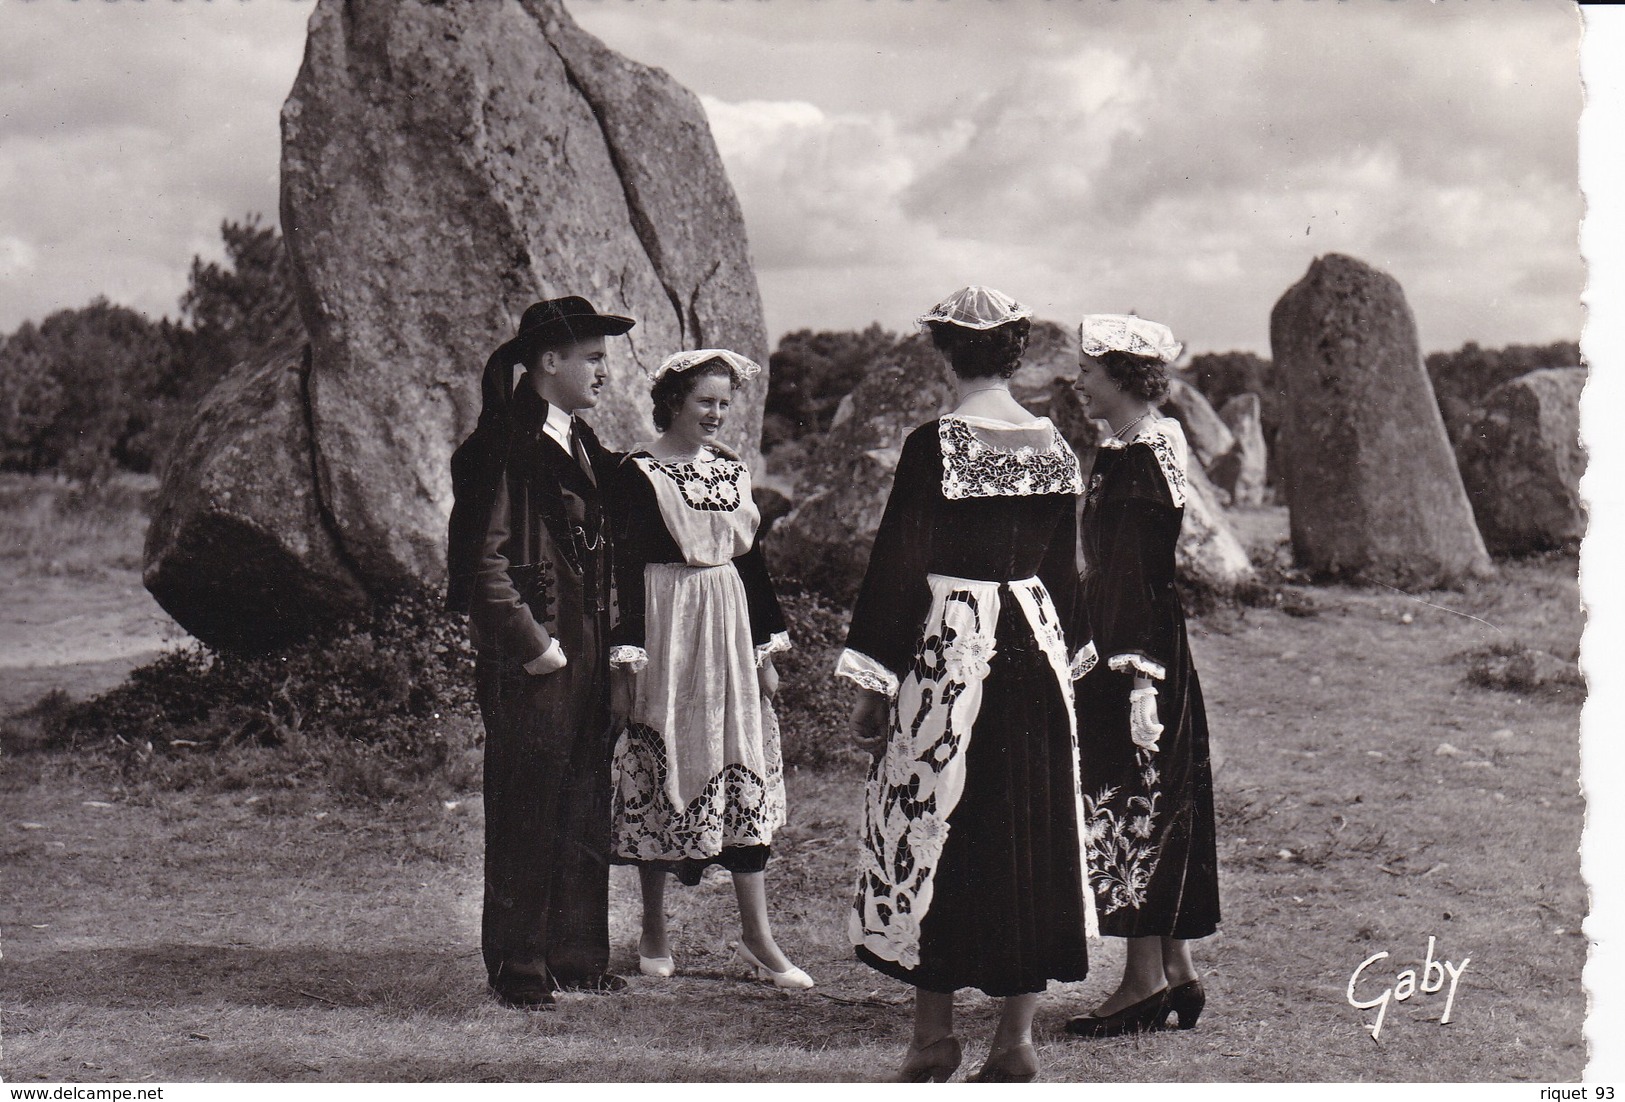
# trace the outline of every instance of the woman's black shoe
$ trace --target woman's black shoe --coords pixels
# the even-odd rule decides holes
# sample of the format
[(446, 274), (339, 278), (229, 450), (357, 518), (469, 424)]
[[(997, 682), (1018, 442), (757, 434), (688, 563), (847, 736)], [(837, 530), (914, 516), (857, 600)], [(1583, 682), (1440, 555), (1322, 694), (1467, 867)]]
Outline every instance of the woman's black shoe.
[(1075, 1035), (1092, 1039), (1115, 1037), (1126, 1033), (1154, 1031), (1161, 1028), (1169, 1013), (1167, 1001), (1170, 991), (1165, 987), (1149, 997), (1109, 1015), (1102, 1016), (1084, 1015), (1075, 1017), (1067, 1022), (1066, 1031)]
[(1166, 992), (1166, 1009), (1160, 1027), (1165, 1029), (1168, 1012), (1177, 1015), (1178, 1021), (1177, 1028), (1181, 1030), (1194, 1029), (1205, 1005), (1205, 991), (1199, 979), (1192, 980), (1172, 988)]

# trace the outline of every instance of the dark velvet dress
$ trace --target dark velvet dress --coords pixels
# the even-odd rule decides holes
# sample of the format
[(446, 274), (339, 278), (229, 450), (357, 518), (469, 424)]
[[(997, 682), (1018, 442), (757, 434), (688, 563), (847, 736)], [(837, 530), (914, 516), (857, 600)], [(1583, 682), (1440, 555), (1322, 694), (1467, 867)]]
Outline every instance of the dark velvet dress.
[[(1102, 934), (1121, 937), (1166, 936), (1187, 939), (1213, 934), (1219, 920), (1214, 809), (1207, 726), (1199, 682), (1189, 652), (1184, 615), (1175, 585), (1175, 553), (1186, 495), (1184, 438), (1177, 422), (1164, 418), (1149, 423), (1129, 444), (1113, 441), (1098, 450), (1081, 520), (1084, 567), (1074, 638), (1090, 641), (1084, 662), (1088, 668), (1076, 690), (1091, 880)], [(1136, 672), (1154, 678), (1161, 731), (1156, 751), (1136, 745), (1130, 735), (1130, 694)]]
[(1090, 908), (1085, 886), (1070, 660), (1055, 607), (1069, 608), (1075, 588), (1075, 500), (1081, 486), (1076, 457), (1047, 419), (1022, 428), (977, 418), (947, 416), (913, 431), (904, 445), (837, 673), (890, 697), (888, 748), (869, 774), (860, 875), (848, 931), (859, 958), (883, 973), (926, 990), (946, 992), (972, 986), (997, 997), (1042, 991), (1048, 980), (1074, 981), (1086, 976)]

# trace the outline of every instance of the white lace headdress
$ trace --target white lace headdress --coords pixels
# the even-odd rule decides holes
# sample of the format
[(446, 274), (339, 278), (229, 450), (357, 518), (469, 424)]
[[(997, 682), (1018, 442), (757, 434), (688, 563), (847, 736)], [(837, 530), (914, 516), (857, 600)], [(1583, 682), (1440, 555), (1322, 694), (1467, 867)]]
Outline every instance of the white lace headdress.
[(669, 373), (686, 371), (709, 361), (719, 361), (727, 366), (736, 385), (742, 385), (757, 375), (761, 369), (755, 362), (737, 353), (723, 349), (700, 349), (678, 352), (666, 358), (649, 376), (652, 383)]
[(1132, 315), (1101, 314), (1086, 316), (1080, 325), (1080, 349), (1086, 355), (1097, 356), (1109, 351), (1118, 351), (1155, 358), (1165, 363), (1171, 363), (1179, 357), (1184, 348), (1166, 325)]
[(1022, 318), (1031, 318), (1032, 311), (997, 290), (974, 284), (953, 294), (916, 319), (916, 326), (924, 332), (930, 322), (946, 322), (972, 329), (985, 330)]

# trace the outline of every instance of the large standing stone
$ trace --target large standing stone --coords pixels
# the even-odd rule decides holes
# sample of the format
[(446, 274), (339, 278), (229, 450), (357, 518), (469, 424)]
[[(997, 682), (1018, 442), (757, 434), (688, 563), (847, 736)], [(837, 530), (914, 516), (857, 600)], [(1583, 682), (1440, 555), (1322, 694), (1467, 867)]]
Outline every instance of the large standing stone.
[(194, 635), (219, 645), (242, 648), (272, 646), (295, 640), (316, 625), (361, 612), (368, 606), (368, 593), (324, 523), (310, 471), (310, 444), (304, 397), (309, 367), (308, 350), (283, 342), (232, 373), (204, 399), (168, 464), (156, 509), (146, 535), (144, 584), (165, 610)]
[(1486, 397), (1484, 413), (1466, 434), (1460, 452), (1462, 476), (1485, 543), (1493, 553), (1517, 553), (1574, 546), (1584, 536), (1586, 521), (1578, 486), (1585, 467), (1585, 454), (1579, 443), (1578, 404), (1587, 376), (1582, 367), (1536, 370), (1500, 385)]
[(1271, 339), (1276, 370), (1287, 396), (1279, 441), (1294, 550), (1298, 563), (1315, 574), (1417, 585), (1439, 584), (1493, 569), (1473, 518), (1420, 354), (1414, 320), (1397, 280), (1354, 259), (1331, 253), (1313, 262), (1304, 278), (1282, 295), (1271, 313)]
[(1248, 392), (1232, 396), (1219, 411), (1220, 416), (1229, 428), (1235, 440), (1235, 446), (1209, 469), (1214, 482), (1229, 493), (1233, 506), (1254, 507), (1264, 504), (1267, 478), (1267, 448), (1262, 426), (1261, 401), (1257, 394)]
[[(282, 223), (313, 358), (301, 407), (310, 428), (298, 455), (291, 437), (261, 438), (257, 446), (284, 450), (259, 459), (274, 467), (315, 473), (306, 491), (327, 529), (287, 533), (282, 540), (329, 541), (365, 593), (441, 581), (450, 505), (449, 456), (478, 417), (480, 372), (490, 351), (512, 334), (526, 304), (541, 298), (577, 293), (640, 322), (627, 339), (610, 339), (611, 381), (591, 419), (606, 442), (622, 448), (653, 436), (645, 371), (679, 348), (721, 345), (767, 364), (767, 339), (740, 212), (697, 99), (662, 72), (623, 59), (577, 28), (558, 0), (319, 0), (310, 18), (304, 63), (283, 111)], [(736, 399), (724, 438), (755, 461), (766, 375)], [(275, 575), (236, 603), (240, 609), (289, 609), (308, 580)], [(171, 505), (177, 530), (212, 525), (218, 499), (202, 497)], [(274, 532), (292, 519), (270, 502), (238, 506), (261, 511), (251, 531)], [(202, 559), (190, 564), (199, 587), (234, 565)], [(277, 637), (324, 613), (315, 608), (262, 628)], [(153, 562), (156, 576), (179, 578), (177, 571)], [(228, 602), (217, 618), (242, 618)]]
[[(449, 455), (478, 415), (478, 373), (489, 351), (513, 332), (519, 313), (534, 299), (574, 293), (640, 321), (627, 340), (612, 340), (612, 378), (593, 420), (611, 445), (626, 446), (652, 435), (644, 370), (677, 349), (717, 344), (765, 363), (767, 342), (739, 210), (697, 99), (663, 73), (620, 58), (577, 28), (556, 0), (366, 3), (359, 0), (321, 0), (310, 22), (305, 61), (285, 108), (282, 217), (314, 352), (311, 398), (318, 475), (341, 539), (370, 581), (438, 577), (443, 570)], [(763, 380), (737, 405), (728, 439), (751, 452), (759, 433)]]

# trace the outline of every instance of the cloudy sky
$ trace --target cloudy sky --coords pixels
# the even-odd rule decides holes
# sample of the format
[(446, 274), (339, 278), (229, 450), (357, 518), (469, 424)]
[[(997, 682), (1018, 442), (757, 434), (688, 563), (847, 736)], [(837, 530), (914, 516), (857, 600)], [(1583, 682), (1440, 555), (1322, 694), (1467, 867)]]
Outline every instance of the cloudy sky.
[[(700, 94), (744, 209), (772, 335), (797, 327), (902, 326), (937, 297), (968, 281), (998, 285), (1052, 318), (1130, 309), (1171, 322), (1194, 350), (1267, 349), (1269, 307), (1319, 253), (1345, 251), (1394, 274), (1408, 291), (1426, 349), (1577, 338), (1582, 323), (1575, 124), (1580, 108), (1578, 10), (1567, 0), (1206, 0), (569, 0), (578, 21), (617, 50), (663, 68)], [(218, 256), (220, 220), (276, 211), (277, 112), (299, 66), (308, 0), (0, 0), (0, 331), (101, 294), (156, 315), (173, 312), (192, 255)]]

